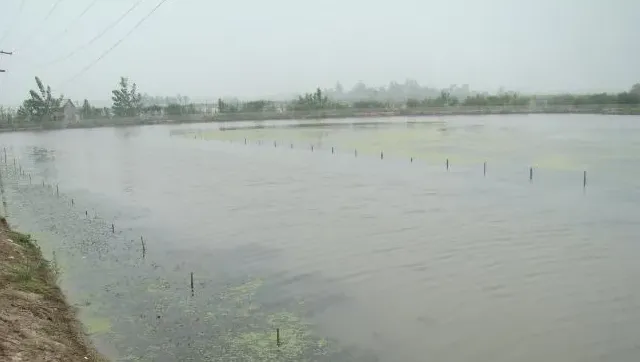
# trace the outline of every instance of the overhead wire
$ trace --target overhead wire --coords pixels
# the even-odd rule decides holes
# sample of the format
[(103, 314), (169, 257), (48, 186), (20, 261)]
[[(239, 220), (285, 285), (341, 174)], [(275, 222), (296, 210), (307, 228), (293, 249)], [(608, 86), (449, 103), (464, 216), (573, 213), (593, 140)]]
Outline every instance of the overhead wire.
[(92, 2), (88, 4), (80, 14), (70, 22), (67, 25), (62, 32), (58, 33), (48, 39), (54, 39), (59, 38), (67, 34), (70, 29), (92, 8), (96, 5), (99, 0), (93, 0)]
[(161, 0), (158, 4), (131, 29), (121, 38), (97, 58), (86, 66), (75, 75), (61, 84), (63, 85), (67, 84), (72, 81), (76, 79), (94, 66), (116, 48), (138, 28), (160, 8), (168, 0)]
[(107, 26), (102, 31), (92, 38), (87, 42), (81, 45), (65, 55), (57, 58), (40, 66), (44, 67), (52, 65), (61, 62), (70, 58), (77, 53), (88, 47), (103, 36), (109, 31), (119, 24), (128, 15), (140, 5), (144, 0), (137, 0), (133, 5), (118, 18)]
[(55, 11), (60, 4), (63, 0), (57, 0), (50, 9), (43, 20), (38, 24), (39, 26), (35, 28), (35, 30), (24, 40), (19, 48), (20, 49), (25, 48), (37, 35), (41, 29)]
[(10, 35), (18, 21), (22, 13), (25, 3), (26, 0), (21, 0), (18, 10), (18, 14), (13, 18), (13, 20), (7, 29), (0, 38), (0, 43), (1, 43), (6, 39), (8, 35)]

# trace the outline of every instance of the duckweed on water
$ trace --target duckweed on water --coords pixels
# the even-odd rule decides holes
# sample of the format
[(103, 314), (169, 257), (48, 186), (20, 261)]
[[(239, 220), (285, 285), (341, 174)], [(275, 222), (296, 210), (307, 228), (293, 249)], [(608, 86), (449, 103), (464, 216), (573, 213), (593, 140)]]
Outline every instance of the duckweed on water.
[[(55, 247), (58, 260), (63, 268), (63, 279), (69, 282), (87, 330), (96, 341), (114, 351), (113, 360), (148, 361), (204, 361), (354, 361), (353, 357), (337, 344), (314, 335), (312, 326), (305, 321), (307, 306), (293, 298), (283, 298), (280, 287), (269, 285), (268, 278), (238, 279), (225, 267), (197, 269), (198, 262), (194, 263), (197, 278), (195, 296), (191, 297), (188, 282), (188, 272), (176, 272), (165, 266), (152, 267), (142, 262), (139, 257), (130, 257), (129, 243), (116, 240), (104, 224), (78, 216), (64, 203), (58, 208), (59, 201), (53, 196), (41, 195), (40, 189), (28, 188), (29, 194), (22, 190), (11, 195), (18, 198), (23, 206), (20, 211), (25, 219), (34, 218), (31, 229), (41, 232), (42, 239), (61, 241)], [(276, 328), (280, 329), (281, 345), (276, 345)], [(46, 217), (42, 215), (57, 215), (59, 219)], [(49, 225), (62, 225), (56, 229)], [(44, 202), (48, 196), (51, 203)]]
[(88, 333), (92, 335), (95, 334), (103, 334), (111, 331), (111, 324), (110, 320), (106, 318), (94, 317), (90, 317), (85, 319), (86, 328)]

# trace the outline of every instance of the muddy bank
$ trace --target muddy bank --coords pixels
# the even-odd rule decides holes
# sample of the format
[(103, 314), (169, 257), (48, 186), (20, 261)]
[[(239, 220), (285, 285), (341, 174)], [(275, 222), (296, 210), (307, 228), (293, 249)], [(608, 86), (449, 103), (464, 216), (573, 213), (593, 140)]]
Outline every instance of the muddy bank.
[(56, 267), (44, 259), (38, 246), (30, 237), (10, 230), (5, 219), (1, 217), (0, 222), (0, 361), (106, 361), (95, 350), (86, 336), (81, 325), (77, 320), (73, 308), (69, 306), (56, 282)]

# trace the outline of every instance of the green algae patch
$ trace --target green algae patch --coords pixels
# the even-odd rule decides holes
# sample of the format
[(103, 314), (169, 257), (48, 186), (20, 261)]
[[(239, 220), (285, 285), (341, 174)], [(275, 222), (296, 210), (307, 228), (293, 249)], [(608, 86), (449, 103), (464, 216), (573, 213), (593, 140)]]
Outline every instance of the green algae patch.
[(233, 300), (239, 302), (249, 299), (255, 295), (257, 291), (264, 283), (262, 279), (252, 279), (240, 285), (234, 287), (230, 287), (222, 293), (222, 299)]
[(111, 323), (109, 319), (105, 318), (94, 317), (90, 317), (85, 320), (86, 327), (89, 334), (104, 334), (111, 331)]

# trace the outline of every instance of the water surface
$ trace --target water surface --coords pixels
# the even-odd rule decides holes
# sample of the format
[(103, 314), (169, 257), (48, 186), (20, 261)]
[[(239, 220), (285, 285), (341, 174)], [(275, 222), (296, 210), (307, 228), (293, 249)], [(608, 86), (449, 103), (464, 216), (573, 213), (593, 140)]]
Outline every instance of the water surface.
[[(538, 115), (393, 119), (393, 123), (217, 130), (220, 125), (111, 128), (0, 135), (0, 144), (7, 147), (7, 164), (3, 169), (7, 212), (15, 226), (33, 233), (63, 269), (63, 284), (100, 347), (118, 360), (171, 361), (175, 360), (478, 361), (635, 361), (640, 353), (640, 292), (636, 282), (640, 274), (637, 215), (640, 211), (640, 117)], [(283, 346), (276, 347), (275, 328), (281, 328)], [(190, 273), (194, 272), (194, 292), (191, 296)], [(21, 166), (31, 178), (17, 175)], [(146, 245), (143, 259), (141, 235)]]

